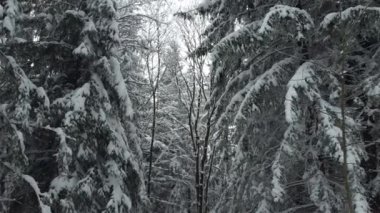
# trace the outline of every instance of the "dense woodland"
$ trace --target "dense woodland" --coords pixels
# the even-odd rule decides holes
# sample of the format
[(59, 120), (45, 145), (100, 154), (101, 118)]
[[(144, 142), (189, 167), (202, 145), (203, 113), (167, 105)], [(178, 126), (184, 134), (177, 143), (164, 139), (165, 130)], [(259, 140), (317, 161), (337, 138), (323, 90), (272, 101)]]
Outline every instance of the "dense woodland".
[(359, 213), (380, 212), (380, 0), (209, 0), (191, 1), (187, 0), (0, 0), (0, 212), (9, 213), (234, 213)]

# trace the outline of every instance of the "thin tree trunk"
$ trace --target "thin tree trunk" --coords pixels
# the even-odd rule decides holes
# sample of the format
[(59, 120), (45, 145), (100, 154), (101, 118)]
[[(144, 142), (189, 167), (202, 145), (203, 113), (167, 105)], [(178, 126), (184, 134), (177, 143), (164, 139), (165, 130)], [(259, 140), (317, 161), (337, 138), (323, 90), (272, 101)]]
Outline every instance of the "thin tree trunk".
[(211, 131), (211, 121), (213, 113), (214, 113), (215, 107), (213, 107), (210, 113), (210, 110), (206, 126), (206, 133), (204, 141), (203, 154), (201, 162), (201, 174), (200, 178), (201, 190), (200, 205), (201, 213), (203, 210), (204, 193), (204, 182), (205, 170), (205, 166), (207, 159), (207, 155), (210, 137)]
[(199, 143), (197, 139), (196, 140), (196, 147), (197, 149), (195, 154), (196, 160), (196, 168), (195, 177), (196, 187), (197, 205), (197, 212), (200, 213), (202, 212), (200, 198), (201, 198), (200, 181), (200, 175), (199, 158)]
[(208, 193), (209, 183), (212, 172), (213, 161), (215, 152), (215, 147), (214, 147), (212, 152), (210, 162), (208, 176), (206, 182), (205, 190), (204, 194), (205, 198), (204, 197), (205, 203), (204, 202), (205, 207), (204, 209), (205, 211), (203, 212), (207, 212), (208, 210), (207, 206), (208, 202)]
[(343, 159), (343, 165), (344, 185), (346, 193), (346, 197), (348, 209), (348, 213), (354, 213), (354, 210), (352, 202), (352, 195), (349, 182), (348, 164), (347, 159), (347, 143), (346, 136), (345, 115), (345, 93), (346, 87), (345, 89), (344, 74), (344, 70), (342, 66), (341, 73), (342, 80), (341, 87), (341, 101), (340, 99), (341, 104), (341, 108), (342, 124), (341, 123), (342, 139)]
[(151, 133), (152, 134), (151, 138), (150, 151), (149, 165), (148, 180), (147, 193), (149, 198), (150, 198), (151, 186), (151, 174), (152, 170), (153, 154), (153, 147), (155, 136), (156, 117), (156, 92), (154, 88), (153, 95), (153, 117)]
[[(348, 211), (348, 213), (354, 213), (354, 210), (352, 200), (352, 194), (349, 181), (349, 175), (347, 157), (347, 147), (345, 115), (346, 106), (345, 105), (346, 93), (345, 74), (344, 65), (346, 58), (346, 52), (347, 46), (346, 35), (347, 34), (343, 33), (341, 39), (342, 49), (341, 53), (342, 53), (340, 64), (340, 70), (341, 84), (340, 105), (341, 109), (342, 125), (341, 123), (342, 138), (343, 160), (343, 168), (344, 182), (344, 186), (346, 194), (346, 199)], [(342, 17), (342, 3), (338, 1), (339, 7), (339, 16)]]
[[(153, 105), (153, 110), (152, 127), (151, 134), (152, 134), (151, 138), (150, 151), (149, 165), (148, 180), (147, 193), (149, 198), (150, 198), (151, 186), (151, 174), (152, 170), (153, 154), (153, 147), (155, 138), (156, 118), (157, 105), (157, 101), (156, 97), (159, 86), (159, 83), (161, 75), (161, 43), (160, 24), (156, 22), (157, 26), (157, 29), (156, 27), (157, 34), (156, 41), (158, 46), (157, 47), (157, 59), (158, 57), (157, 66), (157, 74), (155, 79), (154, 76), (153, 78), (154, 74), (152, 69), (152, 78), (151, 83), (152, 87)], [(153, 56), (152, 59), (152, 65), (154, 64), (153, 61)]]

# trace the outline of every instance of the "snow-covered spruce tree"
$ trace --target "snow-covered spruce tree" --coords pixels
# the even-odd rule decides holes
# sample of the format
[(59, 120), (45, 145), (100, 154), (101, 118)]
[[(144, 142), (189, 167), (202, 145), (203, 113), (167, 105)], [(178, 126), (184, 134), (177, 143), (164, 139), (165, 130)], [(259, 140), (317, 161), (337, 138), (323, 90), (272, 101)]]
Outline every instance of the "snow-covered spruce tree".
[(117, 4), (114, 0), (64, 1), (27, 1), (7, 0), (2, 7), (2, 24), (1, 63), (5, 66), (0, 70), (1, 118), (0, 129), (2, 133), (0, 140), (2, 154), (1, 161), (1, 195), (11, 202), (1, 202), (3, 212), (142, 212), (145, 198), (145, 190), (140, 161), (142, 157), (135, 127), (132, 122), (133, 114), (131, 102), (121, 73), (117, 55), (120, 41), (117, 21)]
[[(219, 128), (219, 135), (216, 146), (219, 168), (224, 168), (225, 172), (220, 171), (211, 178), (212, 189), (209, 206), (216, 212), (369, 212), (373, 209), (377, 209), (379, 204), (373, 198), (378, 198), (378, 180), (373, 173), (378, 167), (378, 150), (372, 151), (379, 137), (373, 131), (379, 126), (373, 120), (378, 109), (378, 87), (379, 21), (380, 9), (378, 3), (362, 1), (365, 6), (359, 5), (357, 1), (345, 1), (340, 5), (332, 1), (236, 1), (210, 0), (202, 3), (198, 9), (200, 13), (207, 15), (211, 18), (211, 23), (204, 33), (206, 40), (195, 53), (201, 55), (209, 53), (212, 60), (212, 98), (217, 104), (215, 119)], [(366, 147), (372, 147), (371, 156), (368, 160)], [(359, 122), (365, 118), (373, 122)]]

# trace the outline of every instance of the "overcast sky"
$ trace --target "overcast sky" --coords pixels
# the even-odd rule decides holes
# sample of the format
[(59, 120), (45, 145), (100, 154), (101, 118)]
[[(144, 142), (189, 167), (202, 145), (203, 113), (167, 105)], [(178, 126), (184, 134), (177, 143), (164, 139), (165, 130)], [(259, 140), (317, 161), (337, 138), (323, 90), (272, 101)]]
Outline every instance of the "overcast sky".
[(173, 9), (179, 11), (177, 10), (181, 10), (186, 11), (186, 10), (194, 8), (195, 5), (199, 4), (202, 0), (169, 0), (173, 2), (174, 2), (173, 7)]

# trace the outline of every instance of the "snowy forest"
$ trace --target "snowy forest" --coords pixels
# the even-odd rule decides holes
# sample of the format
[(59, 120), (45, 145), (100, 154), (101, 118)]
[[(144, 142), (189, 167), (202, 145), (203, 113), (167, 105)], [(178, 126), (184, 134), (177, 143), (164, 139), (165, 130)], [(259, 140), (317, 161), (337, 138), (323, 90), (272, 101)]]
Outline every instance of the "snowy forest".
[(0, 213), (11, 213), (373, 213), (380, 212), (380, 0), (0, 0)]

